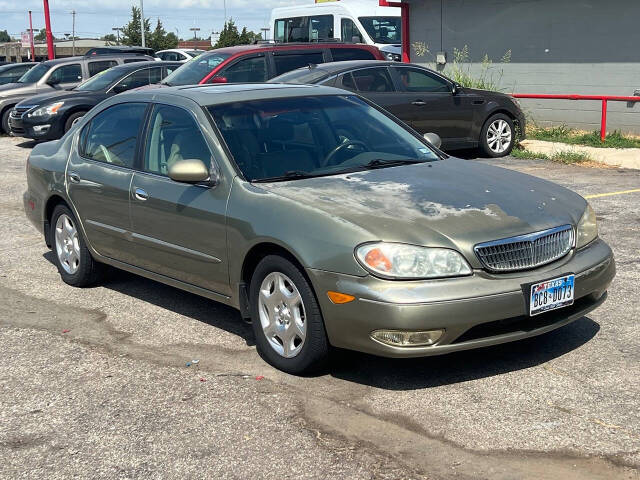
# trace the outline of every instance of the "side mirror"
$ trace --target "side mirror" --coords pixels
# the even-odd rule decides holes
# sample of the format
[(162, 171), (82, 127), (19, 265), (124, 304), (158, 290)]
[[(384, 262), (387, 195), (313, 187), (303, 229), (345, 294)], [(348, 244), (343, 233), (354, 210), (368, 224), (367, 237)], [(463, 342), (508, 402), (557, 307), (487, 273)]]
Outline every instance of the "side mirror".
[(60, 79), (55, 78), (51, 78), (46, 81), (46, 84), (54, 88), (58, 88), (58, 87), (60, 83)]
[(442, 143), (440, 136), (434, 133), (425, 133), (424, 136), (425, 140), (426, 140), (434, 146), (434, 147), (439, 148), (441, 147)]
[(175, 162), (169, 169), (168, 175), (173, 181), (184, 183), (192, 183), (209, 182), (213, 183), (211, 174), (205, 164), (200, 159), (186, 159)]
[(215, 84), (224, 84), (228, 83), (228, 81), (226, 77), (215, 77), (211, 79), (210, 83)]
[(453, 95), (457, 95), (460, 91), (461, 90), (461, 86), (459, 84), (455, 83), (453, 83), (451, 87), (451, 91)]

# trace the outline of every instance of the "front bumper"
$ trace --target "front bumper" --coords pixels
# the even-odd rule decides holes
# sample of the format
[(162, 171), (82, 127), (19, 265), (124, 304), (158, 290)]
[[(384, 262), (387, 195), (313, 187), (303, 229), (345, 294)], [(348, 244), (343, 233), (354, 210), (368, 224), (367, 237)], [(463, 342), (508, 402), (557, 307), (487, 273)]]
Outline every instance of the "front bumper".
[[(307, 270), (320, 302), (330, 343), (336, 347), (356, 350), (386, 357), (414, 357), (436, 355), (513, 341), (541, 334), (560, 327), (580, 318), (604, 302), (607, 288), (615, 276), (615, 263), (612, 251), (606, 243), (599, 239), (587, 247), (551, 264), (532, 271), (504, 274), (493, 274), (477, 269), (472, 276), (445, 280), (398, 282), (378, 279), (372, 276), (356, 277), (311, 269)], [(527, 317), (527, 303), (521, 286), (575, 272), (575, 305), (532, 317)], [(420, 347), (394, 347), (377, 342), (370, 337), (371, 332), (378, 329), (417, 330), (445, 329), (445, 333), (434, 346)], [(356, 301), (336, 306), (326, 297), (329, 290), (355, 295)]]
[(10, 114), (9, 119), (9, 123), (11, 134), (17, 137), (23, 137), (38, 140), (51, 140), (59, 138), (63, 135), (62, 134), (56, 124), (50, 120), (44, 121), (40, 123), (33, 123), (25, 120), (21, 117), (16, 117)]

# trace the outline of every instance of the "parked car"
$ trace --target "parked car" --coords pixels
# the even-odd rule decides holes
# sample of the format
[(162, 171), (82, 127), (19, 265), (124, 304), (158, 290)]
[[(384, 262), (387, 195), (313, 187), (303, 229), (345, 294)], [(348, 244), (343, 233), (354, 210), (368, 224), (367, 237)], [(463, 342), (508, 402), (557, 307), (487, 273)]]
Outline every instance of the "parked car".
[(105, 99), (122, 92), (143, 86), (156, 84), (183, 64), (178, 62), (145, 61), (119, 65), (94, 76), (71, 90), (33, 96), (17, 104), (13, 109), (9, 118), (10, 130), (13, 135), (39, 140), (49, 140), (58, 139), (92, 108)]
[(22, 63), (12, 63), (0, 66), (0, 85), (4, 85), (10, 83), (14, 83), (18, 81), (21, 77), (33, 67), (38, 63), (32, 62), (24, 62)]
[(159, 51), (155, 54), (160, 60), (169, 61), (175, 61), (186, 62), (192, 59), (197, 57), (205, 52), (205, 50), (191, 49), (169, 49)]
[(150, 48), (135, 46), (111, 46), (97, 47), (89, 49), (85, 54), (86, 56), (109, 55), (127, 54), (130, 55), (142, 55), (152, 57), (154, 57), (154, 50)]
[(150, 57), (134, 54), (117, 54), (115, 55), (89, 55), (64, 58), (42, 62), (28, 71), (15, 83), (0, 86), (0, 132), (9, 133), (9, 117), (11, 109), (18, 103), (25, 99), (34, 95), (61, 90), (71, 89), (87, 79), (100, 72), (119, 64), (143, 61), (154, 60)]
[(174, 86), (213, 83), (263, 82), (278, 75), (303, 66), (340, 60), (364, 59), (369, 60), (384, 60), (382, 53), (375, 46), (333, 43), (305, 43), (295, 44), (291, 43), (283, 45), (268, 44), (245, 45), (215, 49), (199, 56), (196, 60), (189, 62), (162, 82), (169, 86)]
[(270, 363), (290, 373), (305, 373), (326, 364), (330, 345), (396, 358), (434, 355), (512, 341), (541, 334), (575, 321), (602, 304), (616, 271), (612, 251), (598, 235), (595, 213), (582, 196), (545, 180), (498, 167), (448, 157), (387, 112), (356, 95), (332, 87), (258, 84), (178, 87), (134, 92), (112, 97), (93, 109), (60, 140), (38, 144), (28, 158), (24, 207), (29, 220), (43, 233), (64, 282), (79, 287), (97, 282), (105, 263), (231, 305), (252, 321), (258, 351)]
[(297, 69), (270, 80), (276, 83), (308, 83), (334, 86), (355, 92), (383, 107), (421, 133), (434, 132), (442, 138), (442, 149), (449, 151), (479, 147), (484, 154), (490, 157), (502, 157), (510, 153), (518, 137), (524, 138), (526, 127), (525, 115), (514, 98), (503, 93), (462, 87), (452, 80), (430, 69), (417, 65), (392, 62), (353, 61), (349, 62), (337, 62)]

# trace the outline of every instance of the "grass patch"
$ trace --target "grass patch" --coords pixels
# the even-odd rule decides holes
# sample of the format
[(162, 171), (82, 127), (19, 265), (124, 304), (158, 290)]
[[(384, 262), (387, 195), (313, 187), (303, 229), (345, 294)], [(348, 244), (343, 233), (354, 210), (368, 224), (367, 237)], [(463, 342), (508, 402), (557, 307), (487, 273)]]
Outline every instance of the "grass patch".
[(625, 136), (619, 132), (615, 131), (607, 135), (604, 142), (601, 141), (599, 131), (587, 132), (580, 132), (563, 125), (558, 127), (542, 128), (534, 127), (527, 130), (527, 137), (531, 139), (556, 142), (602, 148), (640, 148), (640, 138), (636, 138)]
[(557, 152), (550, 156), (542, 153), (536, 153), (522, 148), (515, 147), (510, 154), (515, 158), (524, 159), (543, 159), (565, 164), (573, 164), (587, 162), (591, 162), (592, 160), (586, 153), (582, 152), (561, 151)]

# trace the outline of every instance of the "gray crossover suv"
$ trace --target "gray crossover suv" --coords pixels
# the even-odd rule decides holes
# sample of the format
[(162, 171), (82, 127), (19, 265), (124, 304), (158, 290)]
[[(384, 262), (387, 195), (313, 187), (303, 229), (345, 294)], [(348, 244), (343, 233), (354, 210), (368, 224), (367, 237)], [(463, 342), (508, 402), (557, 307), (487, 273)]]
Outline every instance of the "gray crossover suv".
[(296, 374), (319, 368), (327, 360), (330, 345), (396, 358), (435, 355), (532, 337), (566, 325), (602, 304), (616, 271), (612, 251), (598, 235), (595, 212), (580, 195), (542, 179), (500, 168), (448, 157), (411, 129), (360, 96), (330, 87), (301, 85), (239, 84), (231, 85), (177, 87), (115, 95), (90, 111), (62, 139), (35, 146), (28, 161), (24, 204), (27, 215), (53, 250), (60, 275), (67, 284), (81, 287), (98, 281), (105, 263), (231, 305), (252, 321), (258, 351), (266, 360), (281, 369)]

